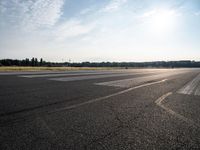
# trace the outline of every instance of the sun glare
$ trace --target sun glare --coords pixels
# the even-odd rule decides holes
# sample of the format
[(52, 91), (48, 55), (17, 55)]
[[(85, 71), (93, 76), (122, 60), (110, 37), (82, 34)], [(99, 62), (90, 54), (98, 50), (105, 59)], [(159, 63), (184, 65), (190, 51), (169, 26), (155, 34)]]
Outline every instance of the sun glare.
[(171, 10), (156, 10), (158, 11), (154, 11), (156, 12), (152, 15), (150, 23), (154, 33), (156, 32), (157, 33), (163, 33), (167, 32), (173, 28), (175, 23), (175, 12)]

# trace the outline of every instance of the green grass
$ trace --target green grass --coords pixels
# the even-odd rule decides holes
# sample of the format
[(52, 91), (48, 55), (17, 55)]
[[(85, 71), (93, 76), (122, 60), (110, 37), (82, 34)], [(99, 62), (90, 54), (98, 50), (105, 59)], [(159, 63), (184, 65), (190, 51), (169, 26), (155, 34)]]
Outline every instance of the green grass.
[(47, 70), (52, 71), (63, 71), (78, 70), (107, 70), (116, 69), (112, 67), (26, 67), (12, 66), (8, 67), (2, 66), (1, 68), (0, 66), (0, 71), (49, 71)]

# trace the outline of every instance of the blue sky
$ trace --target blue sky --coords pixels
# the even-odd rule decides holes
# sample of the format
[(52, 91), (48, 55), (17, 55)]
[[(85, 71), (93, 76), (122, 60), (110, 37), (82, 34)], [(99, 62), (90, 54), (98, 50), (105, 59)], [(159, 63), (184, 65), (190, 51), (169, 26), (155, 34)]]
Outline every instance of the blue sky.
[(200, 60), (200, 0), (0, 0), (0, 58), (19, 58), (17, 59), (36, 57), (52, 61), (68, 61), (69, 59), (74, 62), (89, 61), (142, 61), (173, 60), (183, 60), (187, 59), (194, 60)]

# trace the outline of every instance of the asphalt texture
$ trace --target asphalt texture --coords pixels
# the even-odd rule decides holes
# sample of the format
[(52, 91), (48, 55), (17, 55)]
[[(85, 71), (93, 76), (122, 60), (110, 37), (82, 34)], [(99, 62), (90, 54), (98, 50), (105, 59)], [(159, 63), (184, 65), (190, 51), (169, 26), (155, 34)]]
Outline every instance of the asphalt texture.
[(69, 149), (77, 150), (88, 149), (94, 150), (117, 149), (131, 150), (136, 149), (200, 149), (200, 69), (126, 69), (122, 70), (100, 71), (83, 71), (53, 72), (49, 71), (43, 72), (0, 72), (0, 150), (22, 150), (31, 149), (36, 150), (40, 149), (43, 150), (50, 149), (54, 150)]

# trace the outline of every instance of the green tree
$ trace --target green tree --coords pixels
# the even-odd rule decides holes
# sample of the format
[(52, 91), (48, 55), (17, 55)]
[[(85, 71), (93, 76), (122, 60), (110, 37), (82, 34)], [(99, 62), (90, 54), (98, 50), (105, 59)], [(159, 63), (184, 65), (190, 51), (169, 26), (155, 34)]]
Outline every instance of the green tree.
[(40, 66), (44, 65), (43, 64), (43, 59), (41, 57), (40, 62)]

